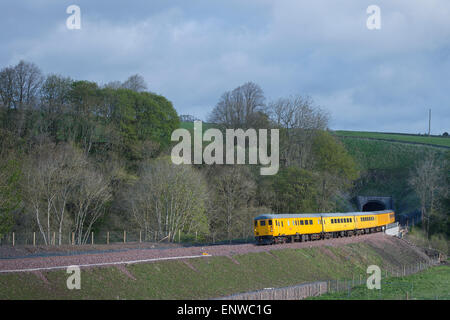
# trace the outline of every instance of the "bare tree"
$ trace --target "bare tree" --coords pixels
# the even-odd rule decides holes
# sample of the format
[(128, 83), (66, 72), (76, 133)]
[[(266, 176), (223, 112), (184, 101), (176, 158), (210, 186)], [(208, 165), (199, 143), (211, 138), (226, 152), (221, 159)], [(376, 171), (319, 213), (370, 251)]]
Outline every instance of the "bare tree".
[(25, 120), (26, 110), (30, 108), (37, 103), (39, 89), (43, 79), (41, 71), (35, 64), (22, 61), (20, 61), (16, 66), (3, 68), (0, 72), (0, 97), (4, 106), (8, 109), (8, 121), (12, 123), (11, 112), (12, 108), (16, 110), (15, 114), (14, 125), (19, 137), (22, 133), (22, 131)]
[(0, 72), (0, 98), (4, 107), (10, 109), (14, 107), (15, 90), (14, 86), (15, 78), (15, 71), (14, 67), (4, 67)]
[(303, 97), (299, 95), (286, 98), (282, 98), (269, 104), (270, 115), (272, 120), (280, 130), (280, 157), (285, 160), (287, 166), (296, 165), (302, 168), (307, 168), (311, 167), (311, 149), (313, 139), (317, 131), (326, 129), (328, 125), (329, 117), (327, 113), (315, 105), (313, 101), (310, 97)]
[(251, 128), (257, 128), (261, 126), (261, 116), (264, 120), (265, 99), (263, 91), (258, 85), (252, 82), (248, 82), (243, 85), (238, 87), (232, 91), (228, 91), (223, 94), (209, 117), (210, 122), (221, 124), (228, 128), (240, 128), (244, 129)]
[(134, 91), (139, 92), (147, 90), (147, 86), (144, 79), (141, 75), (137, 74), (130, 76), (121, 86), (122, 88), (129, 89)]
[(41, 105), (41, 109), (47, 114), (41, 122), (41, 132), (46, 133), (50, 133), (51, 136), (56, 136), (58, 128), (58, 120), (62, 119), (69, 109), (71, 84), (73, 83), (72, 79), (53, 74), (47, 76), (40, 89)]
[(213, 227), (217, 230), (223, 230), (230, 241), (237, 231), (236, 227), (242, 219), (249, 220), (241, 214), (252, 205), (251, 201), (255, 195), (256, 189), (256, 185), (252, 178), (251, 174), (247, 167), (235, 165), (233, 166), (226, 166), (220, 169), (215, 168), (209, 173), (213, 176), (210, 184), (211, 188), (214, 192), (214, 198), (210, 214), (214, 214)]
[(179, 230), (188, 232), (198, 231), (202, 233), (206, 233), (208, 224), (206, 218), (205, 210), (206, 184), (202, 175), (195, 169), (191, 166), (185, 165), (174, 165), (169, 159), (163, 158), (152, 161), (146, 164), (142, 167), (139, 180), (133, 185), (129, 191), (128, 202), (134, 218), (136, 222), (144, 231), (147, 236), (152, 231), (156, 231), (161, 235), (166, 234), (170, 240), (174, 240), (176, 235)]
[(45, 244), (50, 244), (51, 234), (52, 231), (58, 231), (58, 241), (60, 245), (62, 241), (62, 233), (66, 215), (67, 207), (77, 183), (76, 179), (82, 167), (86, 165), (87, 161), (83, 155), (68, 144), (64, 144), (56, 146), (52, 144), (45, 144), (36, 148), (28, 160), (25, 166), (25, 179), (23, 186), (26, 195), (25, 200), (34, 213), (36, 223), (43, 237)]
[(411, 173), (408, 182), (410, 186), (414, 189), (419, 199), (421, 207), (421, 215), (422, 223), (428, 239), (431, 214), (433, 214), (439, 198), (440, 194), (448, 191), (444, 179), (445, 175), (443, 174), (441, 165), (436, 158), (434, 154), (428, 156), (422, 161), (417, 164)]
[(98, 172), (93, 168), (89, 166), (85, 166), (77, 176), (76, 180), (77, 184), (72, 193), (74, 208), (75, 235), (77, 244), (84, 244), (88, 241), (93, 225), (105, 212), (107, 204), (112, 198), (110, 182), (104, 175)]
[(15, 100), (19, 108), (24, 105), (30, 105), (36, 101), (37, 94), (42, 83), (43, 77), (41, 72), (39, 68), (33, 63), (29, 63), (24, 61), (20, 61), (18, 65), (16, 65), (14, 69), (15, 71), (14, 84), (15, 90)]
[[(26, 194), (25, 199), (28, 206), (32, 211), (36, 222), (45, 244), (51, 244), (52, 232), (58, 232), (58, 243), (61, 244), (64, 226), (69, 227), (73, 221), (78, 245), (86, 242), (93, 224), (104, 212), (105, 204), (111, 197), (109, 182), (103, 175), (95, 171), (89, 164), (86, 155), (68, 144), (45, 144), (37, 147), (27, 161), (25, 168), (25, 177), (23, 185)], [(67, 220), (68, 214), (71, 219)]]

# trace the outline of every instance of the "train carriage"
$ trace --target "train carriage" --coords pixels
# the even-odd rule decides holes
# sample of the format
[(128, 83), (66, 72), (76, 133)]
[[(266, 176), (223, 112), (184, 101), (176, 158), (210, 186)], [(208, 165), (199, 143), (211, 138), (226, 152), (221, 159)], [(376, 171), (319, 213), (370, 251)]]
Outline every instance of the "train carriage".
[(335, 237), (349, 236), (367, 233), (382, 231), (386, 225), (395, 222), (395, 213), (391, 210), (383, 210), (385, 211), (361, 212), (337, 213), (309, 214), (264, 214), (254, 218), (254, 231), (257, 242), (261, 244), (266, 243), (272, 243), (302, 241), (312, 240)]

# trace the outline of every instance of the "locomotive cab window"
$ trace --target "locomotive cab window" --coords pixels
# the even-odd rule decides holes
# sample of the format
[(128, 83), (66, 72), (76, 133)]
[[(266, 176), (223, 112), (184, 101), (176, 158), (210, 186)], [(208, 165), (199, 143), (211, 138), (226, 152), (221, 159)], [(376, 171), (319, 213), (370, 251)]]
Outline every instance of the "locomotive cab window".
[(271, 227), (272, 225), (272, 220), (268, 220), (268, 223)]
[(261, 220), (260, 222), (260, 226), (265, 226), (265, 220)]

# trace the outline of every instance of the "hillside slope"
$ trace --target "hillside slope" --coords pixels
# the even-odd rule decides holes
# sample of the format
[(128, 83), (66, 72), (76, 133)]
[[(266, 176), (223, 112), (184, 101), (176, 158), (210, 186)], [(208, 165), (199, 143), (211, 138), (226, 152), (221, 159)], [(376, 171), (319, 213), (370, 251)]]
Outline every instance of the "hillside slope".
[(401, 268), (405, 265), (413, 265), (430, 259), (423, 253), (402, 240), (382, 234), (377, 234), (359, 243), (333, 246), (320, 246), (309, 248), (295, 249), (291, 248), (272, 250), (268, 246), (266, 251), (224, 256), (137, 264), (126, 266), (82, 269), (81, 280), (81, 290), (68, 290), (66, 286), (67, 276), (66, 271), (53, 271), (38, 273), (0, 274), (0, 299), (202, 299), (218, 297), (270, 287), (280, 287), (319, 280), (352, 278), (361, 276), (367, 277), (366, 270), (369, 265), (375, 264), (380, 266), (384, 275)]

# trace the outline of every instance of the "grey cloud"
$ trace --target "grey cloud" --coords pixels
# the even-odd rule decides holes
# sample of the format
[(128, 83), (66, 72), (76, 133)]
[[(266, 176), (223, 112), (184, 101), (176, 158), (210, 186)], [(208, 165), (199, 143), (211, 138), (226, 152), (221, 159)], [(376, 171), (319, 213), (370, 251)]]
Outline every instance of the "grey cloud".
[[(190, 113), (204, 119), (222, 93), (250, 80), (259, 83), (269, 99), (292, 94), (309, 94), (332, 115), (332, 127), (337, 129), (415, 132), (425, 132), (427, 124), (422, 118), (428, 107), (433, 107), (433, 133), (449, 131), (449, 95), (446, 83), (450, 69), (450, 3), (446, 0), (427, 2), (420, 0), (377, 1), (382, 11), (382, 30), (370, 31), (365, 27), (367, 16), (365, 9), (373, 2), (356, 0), (341, 2), (321, 1), (256, 1), (209, 1), (205, 0), (179, 1), (156, 0), (148, 1), (28, 1), (19, 2), (1, 2), (0, 7), (0, 23), (2, 47), (0, 54), (2, 66), (26, 59), (35, 62), (46, 72), (53, 72), (103, 83), (115, 80), (125, 80), (130, 74), (139, 73), (143, 75), (151, 90), (165, 95), (173, 102), (179, 113)], [(71, 4), (78, 4), (82, 10), (82, 30), (70, 31), (65, 28), (65, 8)]]

